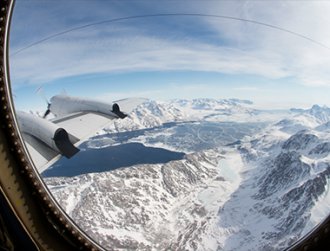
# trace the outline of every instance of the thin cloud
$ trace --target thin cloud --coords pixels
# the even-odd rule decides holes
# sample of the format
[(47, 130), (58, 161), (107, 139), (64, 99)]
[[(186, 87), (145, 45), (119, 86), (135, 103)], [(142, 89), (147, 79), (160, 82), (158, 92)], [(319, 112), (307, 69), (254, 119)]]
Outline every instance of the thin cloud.
[[(274, 79), (293, 77), (300, 81), (302, 85), (323, 86), (330, 86), (329, 80), (330, 52), (298, 37), (291, 34), (245, 22), (224, 20), (219, 20), (212, 18), (200, 17), (193, 19), (180, 19), (180, 23), (177, 27), (178, 36), (174, 35), (173, 27), (168, 25), (166, 18), (162, 19), (163, 25), (157, 19), (157, 28), (162, 27), (162, 34), (155, 30), (155, 24), (151, 22), (136, 24), (124, 22), (110, 27), (106, 26), (96, 26), (87, 32), (83, 31), (77, 31), (30, 48), (11, 60), (12, 83), (18, 87), (26, 84), (35, 85), (52, 82), (63, 78), (88, 74), (103, 73), (149, 71), (171, 71), (175, 70), (192, 71), (216, 72), (228, 74), (249, 74)], [(243, 1), (235, 2), (212, 2), (202, 6), (195, 3), (190, 7), (185, 7), (185, 11), (195, 11), (198, 7), (201, 12), (231, 15), (272, 24), (308, 36), (321, 43), (325, 41), (330, 41), (330, 35), (324, 29), (330, 25), (330, 18), (327, 14), (330, 10), (330, 4), (307, 3), (307, 7), (297, 3), (271, 2), (264, 3)], [(191, 34), (182, 35), (184, 24), (193, 21), (201, 30), (194, 31), (190, 29)], [(195, 34), (203, 30), (203, 25), (210, 34), (219, 40), (218, 44)], [(141, 13), (145, 9), (148, 13), (152, 13), (153, 9), (145, 3), (138, 6)], [(106, 12), (103, 10), (101, 17), (104, 18)], [(315, 16), (319, 17), (316, 21)]]
[(247, 92), (245, 91), (250, 92), (263, 91), (259, 88), (250, 86), (243, 86), (241, 87), (233, 88), (234, 91), (242, 91)]
[(116, 39), (108, 38), (101, 39), (93, 38), (80, 40), (78, 44), (75, 40), (56, 41), (50, 42), (31, 49), (29, 52), (22, 53), (22, 57), (16, 58), (11, 63), (11, 69), (14, 82), (19, 83), (28, 80), (29, 83), (36, 85), (49, 82), (66, 77), (82, 75), (82, 74), (103, 73), (149, 71), (165, 71), (178, 70), (216, 72), (232, 74), (253, 74), (263, 76), (270, 78), (279, 78), (288, 76), (288, 73), (282, 69), (280, 59), (268, 59), (272, 57), (267, 51), (254, 53), (228, 47), (219, 47), (199, 42), (176, 41), (148, 36), (142, 36), (134, 35), (131, 37), (126, 35)]

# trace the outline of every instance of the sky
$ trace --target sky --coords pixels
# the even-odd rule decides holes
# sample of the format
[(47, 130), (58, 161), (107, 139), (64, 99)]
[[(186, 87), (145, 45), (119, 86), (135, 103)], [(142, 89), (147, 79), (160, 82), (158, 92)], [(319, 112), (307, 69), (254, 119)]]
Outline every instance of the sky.
[(315, 104), (330, 106), (329, 94), (330, 90), (330, 18), (330, 1), (257, 1), (169, 0), (165, 1), (127, 0), (16, 0), (10, 32), (10, 50), (9, 54), (11, 83), (16, 108), (22, 110), (42, 110), (46, 108), (45, 99), (60, 93), (109, 101), (129, 97), (142, 97), (158, 100), (165, 100), (175, 98), (239, 98), (252, 100), (258, 107), (267, 109), (296, 107), (307, 108)]

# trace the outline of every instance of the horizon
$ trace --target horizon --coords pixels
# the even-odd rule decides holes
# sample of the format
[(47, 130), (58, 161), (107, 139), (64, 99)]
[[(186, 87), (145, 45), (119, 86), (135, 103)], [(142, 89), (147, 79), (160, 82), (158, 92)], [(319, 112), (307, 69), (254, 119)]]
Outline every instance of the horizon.
[[(233, 101), (239, 103), (242, 101), (242, 106), (248, 107), (254, 109), (261, 111), (289, 111), (294, 109), (301, 110), (312, 110), (315, 106), (324, 109), (329, 109), (330, 107), (324, 104), (317, 104), (317, 103), (307, 106), (290, 106), (286, 107), (274, 106), (267, 107), (262, 104), (257, 104), (251, 100), (232, 97), (224, 98), (219, 98), (201, 97), (195, 98), (172, 98), (159, 100), (147, 98), (146, 102), (169, 103), (179, 101), (191, 101), (191, 102), (200, 100), (213, 101)], [(30, 109), (30, 107), (25, 109), (18, 109), (15, 106), (16, 110), (18, 110), (30, 113), (37, 114), (44, 113), (46, 110), (46, 104), (44, 107), (40, 106), (41, 107), (34, 107), (34, 109)], [(86, 96), (83, 97), (66, 94), (59, 94), (62, 95), (67, 95), (73, 97), (90, 99), (107, 103), (112, 103), (121, 99), (117, 99), (112, 102), (110, 102), (105, 98), (93, 98)], [(133, 96), (127, 98), (142, 98), (144, 97)], [(248, 101), (250, 103), (244, 103)]]
[[(208, 1), (202, 4), (194, 0), (188, 7), (183, 1), (174, 1), (152, 5), (149, 0), (130, 3), (111, 1), (80, 1), (78, 6), (72, 2), (62, 1), (60, 5), (51, 1), (39, 2), (17, 0), (15, 5), (10, 36), (10, 65), (12, 89), (15, 108), (22, 110), (36, 110), (46, 106), (45, 100), (64, 91), (70, 95), (106, 100), (114, 100), (136, 96), (159, 100), (178, 98), (191, 99), (201, 97), (224, 99), (228, 98), (249, 99), (260, 107), (277, 109), (301, 108), (305, 109), (315, 104), (329, 106), (330, 78), (330, 48), (326, 43), (329, 39), (325, 23), (330, 24), (330, 17), (325, 14), (325, 9), (330, 9), (330, 3), (319, 2), (307, 3), (302, 7), (298, 2), (267, 1), (267, 3), (243, 1), (235, 2), (222, 1), (218, 2)], [(160, 13), (198, 13), (194, 16), (155, 16)], [(36, 92), (42, 85), (43, 97), (38, 96)], [(141, 15), (141, 18), (126, 18)], [(74, 29), (86, 25), (84, 29)], [(96, 15), (90, 16), (91, 11)], [(306, 10), (310, 14), (305, 16)]]

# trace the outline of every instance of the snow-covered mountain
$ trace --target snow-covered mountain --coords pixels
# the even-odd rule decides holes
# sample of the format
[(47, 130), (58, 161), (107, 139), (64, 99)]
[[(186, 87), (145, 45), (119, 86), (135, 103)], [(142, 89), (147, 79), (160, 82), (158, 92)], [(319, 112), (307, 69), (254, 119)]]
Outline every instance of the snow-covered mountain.
[(105, 172), (97, 174), (88, 174), (71, 178), (47, 178), (46, 181), (53, 194), (65, 210), (78, 224), (88, 234), (106, 248), (110, 250), (175, 250), (186, 245), (204, 246), (192, 236), (198, 236), (207, 230), (207, 220), (216, 218), (216, 212), (207, 210), (208, 204), (202, 200), (210, 198), (200, 198), (211, 184), (223, 187), (223, 194), (228, 195), (231, 188), (229, 183), (224, 181), (223, 177), (219, 176), (217, 169), (217, 164), (221, 156), (216, 150), (188, 155), (181, 161), (175, 161), (162, 165), (141, 165), (123, 169), (118, 169), (112, 172)]
[[(119, 132), (130, 131), (140, 129), (151, 128), (163, 125), (164, 123), (173, 122), (199, 121), (220, 122), (228, 121), (241, 122), (258, 122), (273, 121), (277, 120), (279, 116), (283, 116), (283, 114), (266, 112), (254, 109), (251, 101), (235, 99), (208, 99), (204, 98), (202, 99), (192, 99), (194, 100), (179, 99), (168, 101), (156, 101), (150, 100), (139, 106), (124, 120), (116, 120), (97, 134), (102, 134), (112, 132)], [(289, 113), (289, 111), (284, 111), (285, 115)]]
[[(128, 119), (118, 121), (87, 142), (83, 151), (121, 143), (139, 142), (145, 145), (186, 152), (185, 157), (164, 163), (148, 164), (139, 164), (106, 172), (82, 174), (74, 177), (50, 177), (44, 179), (55, 197), (66, 211), (84, 231), (107, 249), (114, 250), (280, 250), (292, 244), (309, 231), (327, 215), (330, 204), (329, 182), (330, 176), (330, 142), (328, 108), (315, 106), (308, 110), (294, 110), (278, 113), (254, 110), (249, 101), (201, 99), (197, 100), (174, 100), (170, 102), (161, 102), (149, 101), (136, 109)], [(247, 118), (250, 123), (241, 123)]]
[(330, 108), (326, 106), (313, 105), (310, 109), (291, 109), (291, 111), (300, 115), (305, 115), (312, 117), (317, 120), (318, 123), (325, 123), (329, 121), (330, 119)]
[[(261, 240), (255, 248), (263, 250), (281, 250), (292, 244), (309, 231), (322, 219), (326, 217), (328, 212), (326, 208), (330, 206), (330, 199), (327, 195), (329, 190), (330, 166), (330, 157), (329, 152), (330, 135), (311, 130), (305, 130), (296, 133), (285, 140), (275, 141), (272, 148), (265, 148), (263, 144), (259, 144), (248, 142), (240, 146), (241, 155), (251, 169), (247, 169), (246, 178), (241, 184), (242, 189), (235, 191), (233, 198), (226, 203), (224, 212), (229, 212), (233, 211), (238, 212), (236, 221), (243, 220), (249, 223), (245, 225), (241, 224), (240, 229), (226, 249), (231, 250), (236, 250), (240, 248), (239, 241), (251, 238)], [(228, 217), (225, 213), (220, 219), (221, 224), (227, 224)], [(259, 217), (260, 222), (254, 228), (249, 225)], [(264, 141), (262, 137), (254, 141)], [(252, 246), (245, 250), (254, 250)], [(319, 206), (324, 207), (315, 210)]]
[(281, 120), (277, 124), (281, 129), (283, 131), (292, 134), (305, 129), (309, 129), (317, 127), (321, 130), (325, 130), (325, 127), (329, 126), (330, 116), (330, 108), (325, 106), (321, 107), (317, 105), (313, 105), (310, 109), (290, 109), (292, 116), (286, 118)]

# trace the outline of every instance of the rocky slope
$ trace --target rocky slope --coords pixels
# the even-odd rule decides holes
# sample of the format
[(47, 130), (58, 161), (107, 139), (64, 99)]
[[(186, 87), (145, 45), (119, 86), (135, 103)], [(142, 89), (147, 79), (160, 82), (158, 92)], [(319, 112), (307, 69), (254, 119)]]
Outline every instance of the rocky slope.
[[(178, 100), (167, 103), (149, 102), (136, 109), (129, 119), (121, 121), (99, 133), (105, 135), (123, 135), (125, 130), (135, 133), (143, 128), (158, 128), (157, 135), (164, 133), (176, 140), (177, 145), (184, 145), (186, 137), (174, 137), (174, 133), (186, 134), (189, 130), (184, 127), (174, 130), (171, 124), (162, 128), (163, 123), (178, 121), (185, 122), (192, 120), (219, 122), (249, 117), (253, 121), (267, 120), (268, 126), (245, 134), (238, 140), (226, 146), (214, 144), (200, 145), (200, 133), (189, 134), (189, 144), (196, 147), (181, 159), (166, 163), (137, 165), (108, 172), (92, 173), (71, 177), (44, 178), (55, 197), (66, 211), (84, 231), (109, 250), (281, 250), (292, 244), (309, 231), (327, 215), (330, 204), (329, 188), (330, 168), (330, 144), (328, 108), (315, 106), (308, 110), (295, 110), (285, 113), (285, 117), (271, 123), (278, 115), (262, 113), (251, 108), (249, 102), (233, 100), (222, 101), (204, 100)], [(214, 134), (210, 134), (207, 140), (213, 142)], [(242, 124), (234, 124), (230, 127), (242, 128)], [(224, 134), (236, 132), (227, 128)], [(216, 127), (207, 127), (208, 131)]]
[(221, 156), (216, 150), (202, 153), (187, 155), (185, 159), (161, 165), (141, 165), (108, 172), (88, 174), (71, 178), (47, 178), (46, 181), (54, 196), (65, 210), (83, 230), (107, 249), (112, 250), (154, 250), (179, 249), (184, 246), (192, 247), (204, 245), (191, 236), (199, 236), (207, 230), (209, 218), (215, 217), (214, 212), (208, 211), (198, 197), (211, 184), (220, 184), (225, 192), (230, 192), (230, 187), (218, 173), (217, 164)]

